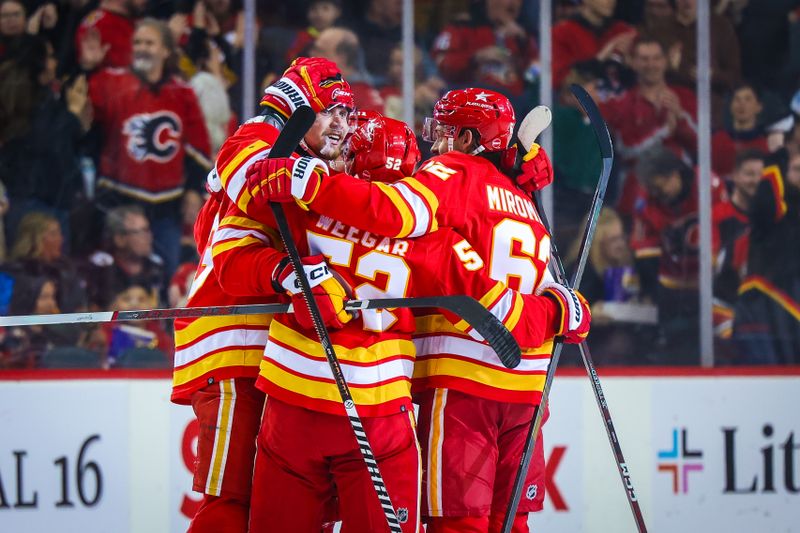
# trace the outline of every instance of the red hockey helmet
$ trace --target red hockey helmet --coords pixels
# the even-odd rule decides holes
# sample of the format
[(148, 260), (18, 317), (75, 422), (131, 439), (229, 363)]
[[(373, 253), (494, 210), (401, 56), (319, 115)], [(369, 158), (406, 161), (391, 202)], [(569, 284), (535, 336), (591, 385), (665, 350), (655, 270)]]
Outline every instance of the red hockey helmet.
[(349, 84), (346, 81), (342, 80), (341, 86), (333, 89), (331, 96), (331, 101), (328, 108), (329, 109), (339, 106), (344, 107), (351, 111), (355, 111), (355, 102), (354, 95)]
[(479, 134), (479, 146), (474, 153), (483, 151), (494, 152), (505, 150), (510, 144), (515, 123), (515, 113), (507, 97), (494, 91), (475, 88), (448, 91), (434, 106), (433, 119), (425, 119), (424, 139), (433, 143), (440, 134), (453, 138), (457, 137), (463, 128), (474, 128)]
[(421, 158), (415, 136), (409, 127), (403, 122), (383, 116), (379, 113), (365, 110), (357, 113), (357, 122), (355, 131), (351, 137), (345, 156), (346, 169), (349, 174), (358, 176), (366, 180), (390, 183), (411, 175)]

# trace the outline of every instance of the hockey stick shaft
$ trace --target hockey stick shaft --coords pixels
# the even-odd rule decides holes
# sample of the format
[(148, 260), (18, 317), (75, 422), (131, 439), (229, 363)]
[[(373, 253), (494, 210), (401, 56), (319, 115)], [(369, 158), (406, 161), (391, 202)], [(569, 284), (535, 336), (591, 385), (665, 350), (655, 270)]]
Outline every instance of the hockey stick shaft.
[[(584, 340), (579, 345), (581, 356), (591, 382), (596, 401), (600, 410), (607, 436), (613, 452), (620, 477), (639, 532), (647, 532), (640, 506), (633, 485), (630, 473), (625, 460), (612, 418), (589, 347), (588, 342)], [(551, 240), (551, 254), (556, 266), (557, 281), (564, 284), (568, 283), (566, 271), (555, 244)], [(549, 230), (549, 225), (545, 215), (542, 211), (539, 196), (535, 194), (534, 201), (537, 208), (541, 214), (544, 225)]]
[[(282, 240), (295, 271), (315, 329), (330, 367), (347, 415), (372, 482), (391, 533), (402, 533), (402, 529), (392, 504), (382, 476), (345, 378), (326, 327), (306, 276), (300, 256), (289, 227), (282, 204), (272, 203), (271, 207)], [(288, 157), (314, 122), (315, 114), (308, 106), (301, 106), (292, 114), (286, 127), (293, 121), (300, 124), (292, 134), (303, 133), (295, 138), (291, 138), (282, 134), (271, 151), (269, 157)]]
[[(175, 319), (182, 318), (197, 318), (223, 316), (289, 313), (294, 312), (291, 304), (280, 303), (256, 304), (174, 308), (53, 314), (49, 315), (25, 315), (0, 317), (0, 327), (66, 324), (81, 324)], [(448, 310), (463, 319), (485, 338), (500, 335), (500, 342), (507, 341), (502, 331), (507, 331), (498, 320), (472, 297), (463, 295), (447, 296), (350, 300), (345, 303), (345, 310), (352, 311), (371, 309), (418, 308), (434, 307)], [(512, 344), (509, 355), (514, 355)], [(503, 349), (502, 344), (495, 349)]]
[[(583, 274), (607, 187), (613, 161), (613, 151), (611, 139), (606, 124), (588, 93), (580, 86), (572, 85), (571, 90), (585, 111), (595, 132), (602, 158), (603, 167), (588, 215), (587, 224), (581, 241), (579, 258), (571, 286), (578, 287)], [(558, 363), (563, 343), (562, 339), (556, 339), (548, 369), (540, 403), (536, 408), (534, 418), (530, 425), (503, 525), (502, 533), (510, 533), (517, 510), (524, 482), (529, 468), (536, 439), (540, 430), (552, 383)], [(639, 532), (646, 532), (644, 521), (621, 450), (602, 389), (588, 349), (584, 341), (581, 345), (581, 353), (592, 383), (596, 399), (606, 422), (606, 429), (614, 451), (618, 467)], [(560, 282), (566, 283), (566, 273), (553, 243), (553, 252), (559, 273)], [(538, 197), (533, 196), (542, 219), (549, 232), (549, 225), (538, 201)]]

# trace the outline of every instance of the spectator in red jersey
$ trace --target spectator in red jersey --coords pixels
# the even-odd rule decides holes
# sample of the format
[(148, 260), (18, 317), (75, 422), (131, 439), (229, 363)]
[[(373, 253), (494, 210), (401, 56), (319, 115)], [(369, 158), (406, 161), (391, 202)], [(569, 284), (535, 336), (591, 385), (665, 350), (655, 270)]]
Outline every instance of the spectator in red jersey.
[(698, 298), (698, 214), (696, 181), (693, 170), (667, 148), (655, 147), (642, 155), (637, 164), (636, 174), (647, 194), (634, 215), (634, 224), (631, 237), (631, 245), (640, 277), (642, 294), (658, 305), (659, 332), (655, 348), (656, 362), (662, 364), (695, 364), (691, 354), (697, 354), (699, 309)]
[(763, 108), (759, 92), (753, 85), (745, 83), (736, 87), (732, 94), (730, 105), (730, 122), (713, 134), (712, 141), (712, 155), (714, 171), (725, 178), (734, 171), (734, 162), (738, 151), (747, 148), (754, 148), (764, 152), (768, 152), (767, 135), (759, 121), (759, 116)]
[(517, 22), (522, 4), (521, 0), (485, 0), (470, 4), (470, 14), (447, 25), (435, 39), (431, 53), (444, 80), (451, 86), (478, 86), (500, 90), (512, 96), (519, 96), (523, 91), (525, 71), (537, 60), (538, 52), (535, 41)]
[(200, 189), (211, 166), (209, 137), (197, 99), (191, 88), (174, 77), (174, 46), (171, 33), (165, 23), (151, 19), (146, 19), (140, 22), (134, 35), (134, 56), (130, 70), (108, 69), (94, 75), (90, 81), (90, 96), (94, 107), (96, 127), (103, 140), (98, 171), (99, 176), (96, 203), (101, 210), (124, 204), (136, 203), (144, 208), (153, 228), (155, 249), (164, 260), (165, 275), (170, 276), (178, 266), (181, 234), (180, 201), (186, 187)]
[(96, 251), (89, 259), (86, 278), (88, 283), (89, 297), (90, 304), (96, 309), (107, 309), (113, 297), (131, 285), (140, 285), (147, 288), (154, 300), (158, 302), (158, 294), (164, 287), (163, 267), (161, 258), (153, 252), (153, 238), (148, 220), (142, 208), (135, 205), (119, 206), (109, 211), (106, 221), (105, 234), (107, 251)]
[(78, 62), (82, 69), (86, 71), (91, 71), (99, 67), (114, 67), (125, 68), (131, 64), (133, 50), (132, 41), (136, 18), (141, 15), (146, 5), (146, 0), (102, 0), (99, 8), (93, 11), (83, 19), (75, 35), (75, 40)]
[(578, 15), (557, 23), (553, 28), (552, 34), (553, 46), (553, 86), (560, 87), (571, 66), (578, 62), (594, 59), (604, 62), (610, 59), (622, 64), (630, 51), (637, 33), (634, 27), (620, 21), (614, 21), (612, 18), (617, 0), (583, 0)]
[(713, 291), (716, 298), (714, 308), (715, 335), (724, 339), (730, 338), (733, 325), (733, 305), (737, 298), (738, 289), (745, 273), (748, 253), (749, 235), (749, 225), (748, 212), (762, 176), (764, 167), (765, 153), (749, 147), (736, 154), (735, 168), (731, 177), (732, 188), (729, 201), (720, 202), (713, 206), (712, 215), (712, 246), (714, 257), (714, 270)]
[[(661, 42), (668, 51), (669, 65), (669, 79), (676, 84), (692, 89), (697, 85), (697, 0), (675, 0), (675, 11), (672, 17), (660, 20), (657, 24), (650, 28), (651, 34)], [(739, 41), (732, 24), (728, 19), (711, 11), (710, 25), (712, 108), (715, 123), (719, 123), (723, 115), (725, 97), (741, 79), (741, 66)]]
[(365, 53), (365, 69), (381, 83), (388, 74), (388, 64), (387, 59), (392, 49), (402, 41), (402, 0), (368, 0), (363, 17), (358, 18), (351, 27), (358, 36)]
[[(312, 0), (308, 3), (307, 12), (307, 17), (309, 26), (299, 32), (296, 36), (294, 41), (288, 50), (286, 56), (286, 63), (289, 64), (298, 57), (309, 56), (311, 47), (321, 32), (334, 26), (341, 15), (341, 0)], [(381, 61), (386, 61), (384, 56)]]
[(325, 58), (336, 63), (341, 71), (342, 75), (349, 83), (355, 98), (357, 108), (359, 109), (383, 112), (384, 102), (379, 93), (375, 88), (369, 75), (364, 68), (364, 52), (356, 34), (350, 30), (343, 28), (330, 28), (320, 33), (311, 50), (313, 55)]
[(633, 212), (633, 205), (638, 194), (638, 185), (635, 179), (631, 179), (628, 175), (643, 152), (649, 148), (663, 144), (677, 152), (691, 157), (696, 152), (696, 100), (694, 94), (686, 88), (667, 85), (665, 76), (667, 68), (666, 52), (661, 42), (643, 35), (634, 43), (631, 64), (637, 76), (636, 85), (618, 97), (611, 99), (600, 106), (615, 136), (615, 148), (623, 161), (621, 181), (622, 192), (618, 202), (618, 209), (623, 216), (630, 216)]

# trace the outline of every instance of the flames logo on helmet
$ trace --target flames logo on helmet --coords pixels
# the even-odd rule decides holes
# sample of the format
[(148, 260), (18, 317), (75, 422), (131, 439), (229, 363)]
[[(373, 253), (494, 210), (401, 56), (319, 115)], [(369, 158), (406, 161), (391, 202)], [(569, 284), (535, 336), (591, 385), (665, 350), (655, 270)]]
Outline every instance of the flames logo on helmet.
[(163, 164), (173, 159), (177, 153), (179, 148), (182, 129), (182, 122), (176, 114), (168, 111), (160, 111), (152, 113), (142, 113), (131, 116), (123, 123), (123, 133), (127, 138), (126, 146), (129, 154), (134, 160), (141, 161), (152, 160)]
[(327, 88), (337, 84), (342, 85), (344, 84), (341, 74), (336, 75), (338, 76), (331, 77), (324, 79), (319, 82), (319, 86), (322, 88)]

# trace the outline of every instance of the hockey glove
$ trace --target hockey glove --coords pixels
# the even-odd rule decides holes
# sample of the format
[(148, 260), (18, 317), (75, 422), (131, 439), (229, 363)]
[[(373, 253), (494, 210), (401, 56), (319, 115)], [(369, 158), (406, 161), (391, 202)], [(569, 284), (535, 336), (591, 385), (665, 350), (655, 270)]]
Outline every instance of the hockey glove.
[(254, 163), (248, 168), (246, 173), (247, 187), (256, 205), (261, 207), (265, 206), (270, 202), (287, 202), (296, 201), (303, 208), (307, 210), (307, 206), (315, 197), (319, 189), (322, 177), (328, 175), (328, 168), (322, 160), (315, 158), (304, 156), (296, 159), (286, 158), (263, 159)]
[(287, 118), (301, 105), (309, 105), (316, 113), (330, 106), (336, 94), (337, 89), (350, 90), (349, 84), (343, 80), (340, 70), (334, 62), (318, 57), (309, 58), (301, 57), (295, 60), (283, 74), (281, 78), (266, 89), (265, 94), (261, 101), (261, 106), (271, 107)]
[[(353, 318), (344, 308), (344, 304), (349, 298), (346, 289), (329, 268), (324, 256), (320, 254), (308, 257), (302, 258), (303, 267), (314, 297), (320, 312), (322, 320), (326, 327), (337, 329), (342, 327)], [(273, 285), (277, 292), (285, 292), (291, 296), (295, 319), (303, 329), (313, 329), (313, 323), (308, 306), (302, 294), (300, 283), (294, 270), (287, 257), (278, 264), (273, 275)]]
[(524, 155), (520, 170), (520, 174), (515, 178), (517, 183), (525, 192), (532, 193), (542, 189), (553, 182), (554, 174), (553, 168), (545, 150), (534, 142), (529, 151)]
[(562, 336), (566, 344), (578, 344), (586, 338), (589, 332), (591, 319), (591, 313), (588, 303), (580, 293), (563, 285), (550, 281), (544, 281), (537, 292), (541, 295), (551, 297), (558, 303), (561, 310), (561, 314), (556, 324), (555, 336)]

